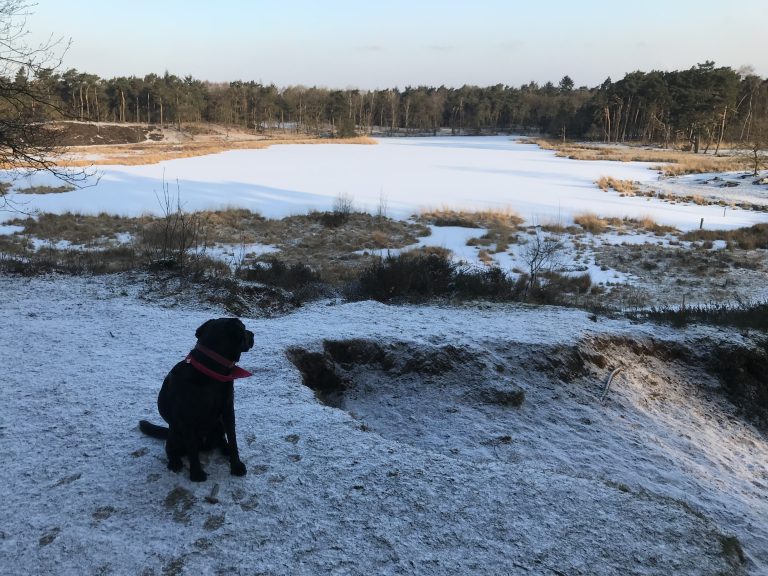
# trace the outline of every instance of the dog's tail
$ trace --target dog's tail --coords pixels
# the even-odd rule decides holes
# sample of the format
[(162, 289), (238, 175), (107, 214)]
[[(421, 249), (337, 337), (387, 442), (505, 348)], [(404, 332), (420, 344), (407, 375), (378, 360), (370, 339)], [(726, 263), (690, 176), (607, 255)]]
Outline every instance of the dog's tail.
[(167, 439), (169, 435), (169, 429), (166, 427), (153, 424), (145, 420), (139, 420), (139, 426), (140, 430), (145, 434), (152, 437), (160, 439)]

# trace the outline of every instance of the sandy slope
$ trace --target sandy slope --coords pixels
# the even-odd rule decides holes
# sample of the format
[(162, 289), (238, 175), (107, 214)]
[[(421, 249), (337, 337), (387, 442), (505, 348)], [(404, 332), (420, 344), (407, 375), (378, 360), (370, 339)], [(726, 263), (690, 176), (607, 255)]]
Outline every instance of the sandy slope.
[[(1, 495), (0, 572), (6, 574), (665, 574), (763, 574), (768, 568), (766, 437), (736, 418), (707, 374), (674, 361), (662, 362), (651, 347), (630, 347), (621, 337), (644, 341), (651, 337), (693, 347), (716, 337), (738, 340), (741, 336), (700, 329), (684, 332), (607, 320), (592, 323), (584, 313), (550, 308), (505, 307), (389, 307), (375, 303), (321, 303), (277, 319), (245, 319), (258, 344), (241, 363), (257, 375), (237, 386), (238, 428), (248, 477), (230, 477), (224, 458), (211, 454), (206, 463), (210, 481), (201, 485), (166, 470), (162, 443), (139, 435), (138, 418), (158, 419), (153, 402), (164, 373), (192, 347), (194, 328), (221, 311), (190, 307), (165, 308), (143, 300), (120, 279), (2, 278), (0, 345), (5, 352), (0, 415)], [(369, 340), (389, 351), (395, 368), (357, 362), (342, 371), (350, 388), (340, 409), (321, 404), (284, 353), (289, 346), (320, 352), (324, 340)], [(487, 400), (499, 386), (523, 389), (527, 397), (519, 408)], [(628, 367), (603, 406), (598, 401), (605, 375), (618, 362)], [(723, 553), (723, 536), (736, 535), (748, 557), (746, 565)], [(203, 500), (216, 483), (221, 487), (216, 505)], [(428, 362), (444, 356), (455, 361), (436, 367)], [(414, 369), (403, 368), (415, 355), (422, 360)]]

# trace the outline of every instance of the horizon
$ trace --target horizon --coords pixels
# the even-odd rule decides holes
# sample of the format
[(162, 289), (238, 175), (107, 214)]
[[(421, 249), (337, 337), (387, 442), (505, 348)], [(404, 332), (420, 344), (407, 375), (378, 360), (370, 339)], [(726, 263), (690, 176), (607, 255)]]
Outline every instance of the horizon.
[[(533, 81), (541, 85), (569, 76), (577, 87), (595, 87), (609, 77), (615, 81), (632, 71), (684, 70), (709, 60), (736, 70), (749, 66), (759, 77), (768, 77), (768, 55), (760, 39), (761, 14), (767, 12), (759, 0), (741, 0), (736, 8), (722, 14), (722, 5), (711, 0), (668, 3), (652, 0), (639, 9), (598, 0), (577, 5), (561, 0), (552, 0), (544, 6), (519, 8), (516, 3), (486, 0), (469, 5), (458, 0), (411, 3), (395, 0), (382, 8), (339, 0), (321, 5), (307, 0), (298, 0), (287, 13), (273, 0), (257, 4), (232, 0), (218, 3), (216, 11), (198, 1), (184, 3), (174, 0), (158, 3), (138, 0), (127, 10), (108, 5), (95, 12), (82, 0), (65, 3), (41, 0), (31, 7), (27, 21), (28, 43), (35, 46), (51, 38), (72, 42), (59, 70), (72, 68), (104, 78), (168, 73), (212, 82), (251, 81), (283, 87), (303, 85), (340, 89), (353, 88), (369, 90), (411, 86), (521, 86)], [(125, 42), (117, 42), (128, 30), (137, 32)], [(681, 22), (694, 33), (681, 34)]]

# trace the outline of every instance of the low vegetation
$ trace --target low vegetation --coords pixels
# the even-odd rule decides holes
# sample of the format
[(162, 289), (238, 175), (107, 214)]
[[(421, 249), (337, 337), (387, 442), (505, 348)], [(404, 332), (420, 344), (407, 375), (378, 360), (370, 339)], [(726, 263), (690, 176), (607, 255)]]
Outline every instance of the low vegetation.
[(652, 308), (646, 311), (632, 313), (631, 316), (637, 318), (643, 318), (680, 327), (690, 324), (704, 324), (744, 328), (750, 328), (762, 331), (768, 331), (768, 301), (759, 303), (731, 303), (681, 306), (675, 307)]
[(591, 212), (579, 214), (574, 216), (574, 223), (579, 226), (585, 231), (595, 235), (604, 233), (610, 230), (621, 232), (629, 230), (643, 231), (652, 233), (658, 236), (680, 232), (675, 227), (671, 226), (658, 224), (657, 222), (648, 216), (636, 218), (601, 217)]
[(54, 186), (44, 186), (31, 186), (24, 188), (17, 189), (16, 192), (22, 194), (52, 194), (69, 192), (75, 190), (75, 187), (70, 185)]
[(600, 234), (606, 231), (609, 225), (608, 220), (600, 217), (593, 213), (584, 213), (574, 216), (574, 223), (579, 226), (580, 226), (586, 231), (592, 234)]
[(448, 209), (422, 211), (419, 217), (420, 222), (437, 226), (456, 226), (470, 228), (479, 228), (487, 230), (484, 234), (470, 240), (469, 245), (486, 247), (485, 253), (489, 254), (507, 251), (509, 245), (517, 242), (517, 233), (524, 220), (515, 212), (510, 209), (504, 209), (473, 211), (460, 211)]
[(456, 264), (443, 249), (418, 250), (374, 260), (362, 273), (350, 289), (349, 296), (355, 299), (373, 299), (385, 302), (421, 302), (436, 298), (464, 300), (521, 301), (540, 303), (558, 303), (571, 302), (573, 296), (587, 293), (592, 285), (589, 274), (573, 276), (550, 271), (542, 272), (532, 281), (528, 274), (521, 274), (515, 278), (509, 276), (497, 267), (485, 268), (473, 268)]
[[(271, 221), (244, 209), (195, 212), (171, 211), (163, 217), (129, 218), (111, 215), (47, 214), (11, 221), (22, 231), (0, 237), (0, 270), (11, 273), (36, 274), (51, 272), (86, 275), (137, 271), (159, 277), (178, 278), (171, 289), (185, 292), (187, 286), (215, 283), (221, 302), (227, 289), (235, 290), (231, 300), (237, 304), (237, 285), (269, 287), (280, 296), (258, 297), (265, 301), (279, 300), (293, 304), (331, 295), (399, 302), (422, 302), (430, 299), (516, 301), (552, 303), (618, 310), (645, 310), (660, 302), (673, 302), (678, 306), (697, 295), (718, 302), (738, 302), (734, 288), (761, 275), (767, 266), (759, 249), (768, 249), (768, 224), (730, 231), (693, 231), (683, 235), (648, 218), (609, 218), (590, 213), (577, 215), (573, 226), (554, 224), (523, 228), (517, 215), (509, 212), (466, 212), (436, 211), (422, 215), (417, 224), (346, 210), (340, 204), (337, 211), (308, 213)], [(483, 226), (486, 232), (468, 242), (477, 246), (478, 266), (458, 265), (444, 249), (412, 250), (419, 237), (429, 234), (428, 223)], [(657, 244), (592, 243), (583, 233), (629, 235), (641, 231), (664, 236)], [(588, 270), (594, 265), (636, 278), (631, 284), (603, 280), (594, 286)], [(705, 322), (715, 317), (686, 306), (682, 312), (672, 307), (660, 309), (654, 314)], [(499, 269), (494, 258), (500, 247), (511, 252), (515, 263), (511, 270)]]
[(602, 176), (596, 183), (601, 190), (606, 191), (612, 189), (624, 196), (633, 196), (637, 190), (637, 184), (631, 180), (621, 180), (610, 177)]
[(768, 249), (768, 224), (756, 224), (754, 226), (732, 230), (696, 230), (685, 233), (680, 238), (685, 241), (700, 242), (705, 242), (722, 241), (726, 242), (726, 247), (736, 246), (744, 250)]

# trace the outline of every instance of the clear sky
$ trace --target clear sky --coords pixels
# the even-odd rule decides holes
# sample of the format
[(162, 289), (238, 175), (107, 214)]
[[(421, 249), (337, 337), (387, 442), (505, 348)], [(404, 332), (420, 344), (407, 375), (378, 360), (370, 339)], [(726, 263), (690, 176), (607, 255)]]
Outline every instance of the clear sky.
[(106, 77), (169, 72), (211, 81), (252, 80), (284, 86), (299, 84), (339, 88), (356, 87), (366, 89), (413, 85), (507, 84), (516, 86), (532, 81), (557, 83), (567, 73), (578, 86), (599, 84), (609, 76), (615, 81), (629, 71), (686, 69), (708, 59), (737, 69), (748, 64), (762, 77), (768, 76), (768, 0), (544, 0), (375, 0), (132, 0), (127, 2), (84, 0), (38, 0), (28, 21), (30, 44), (52, 36), (72, 39), (63, 66)]

